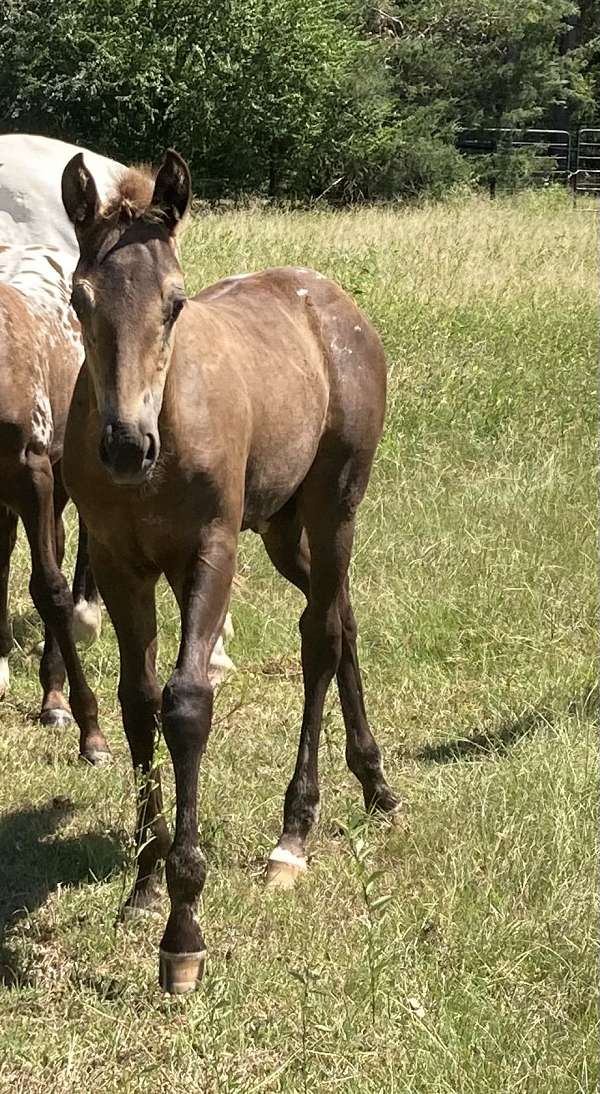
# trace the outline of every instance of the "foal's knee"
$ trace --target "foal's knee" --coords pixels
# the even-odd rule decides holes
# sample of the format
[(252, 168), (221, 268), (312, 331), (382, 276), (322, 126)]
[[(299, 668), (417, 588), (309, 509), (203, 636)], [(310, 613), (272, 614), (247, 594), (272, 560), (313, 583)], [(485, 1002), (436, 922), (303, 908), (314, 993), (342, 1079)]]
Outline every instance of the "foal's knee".
[(213, 706), (213, 689), (207, 677), (202, 681), (192, 681), (175, 672), (164, 689), (162, 699), (162, 722), (165, 739), (174, 760), (180, 751), (204, 751), (209, 733)]
[(67, 621), (72, 615), (73, 605), (72, 598), (66, 580), (58, 568), (43, 571), (36, 567), (32, 574), (29, 587), (32, 598), (37, 607), (41, 608), (42, 612), (49, 612), (55, 615), (62, 615)]

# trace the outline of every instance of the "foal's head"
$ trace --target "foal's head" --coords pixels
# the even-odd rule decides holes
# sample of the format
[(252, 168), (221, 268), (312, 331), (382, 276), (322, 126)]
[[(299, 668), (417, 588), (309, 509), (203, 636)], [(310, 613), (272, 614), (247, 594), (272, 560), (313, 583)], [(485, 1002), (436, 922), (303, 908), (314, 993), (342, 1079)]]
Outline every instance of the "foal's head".
[(101, 421), (100, 457), (115, 482), (134, 485), (147, 480), (156, 464), (160, 448), (158, 421), (172, 348), (175, 322), (185, 303), (182, 273), (176, 255), (175, 234), (189, 206), (191, 187), (188, 165), (176, 152), (169, 151), (154, 181), (135, 170), (123, 175), (117, 194), (101, 209), (94, 179), (78, 153), (66, 166), (62, 180), (63, 203), (76, 231), (81, 255), (73, 279), (72, 303), (81, 323), (87, 363), (92, 380)]

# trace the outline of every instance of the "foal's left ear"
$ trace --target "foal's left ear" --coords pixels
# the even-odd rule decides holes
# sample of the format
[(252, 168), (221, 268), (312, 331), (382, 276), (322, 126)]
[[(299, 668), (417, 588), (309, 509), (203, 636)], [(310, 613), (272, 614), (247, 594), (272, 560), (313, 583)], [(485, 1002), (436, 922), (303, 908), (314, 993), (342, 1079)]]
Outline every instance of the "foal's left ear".
[(170, 149), (166, 152), (164, 161), (156, 177), (152, 202), (152, 206), (157, 207), (162, 211), (165, 223), (171, 233), (174, 233), (188, 211), (191, 199), (191, 178), (189, 168), (186, 162), (176, 151)]
[(68, 163), (63, 172), (61, 186), (62, 198), (65, 209), (76, 230), (78, 236), (91, 226), (98, 214), (99, 208), (99, 200), (96, 186), (93, 177), (85, 165), (82, 153), (77, 153)]

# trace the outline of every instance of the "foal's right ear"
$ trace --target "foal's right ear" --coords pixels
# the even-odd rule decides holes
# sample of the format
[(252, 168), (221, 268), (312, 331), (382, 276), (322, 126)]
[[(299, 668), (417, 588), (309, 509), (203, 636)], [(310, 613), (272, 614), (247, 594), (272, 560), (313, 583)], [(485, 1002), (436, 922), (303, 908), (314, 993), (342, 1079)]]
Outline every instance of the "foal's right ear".
[(61, 188), (64, 207), (78, 234), (87, 230), (97, 217), (100, 206), (97, 190), (93, 177), (85, 165), (82, 153), (77, 153), (69, 162), (64, 169)]
[(166, 225), (170, 233), (174, 234), (186, 215), (191, 201), (191, 178), (189, 168), (185, 160), (174, 149), (168, 149), (163, 163), (160, 168), (156, 177), (152, 201), (152, 205), (161, 210)]

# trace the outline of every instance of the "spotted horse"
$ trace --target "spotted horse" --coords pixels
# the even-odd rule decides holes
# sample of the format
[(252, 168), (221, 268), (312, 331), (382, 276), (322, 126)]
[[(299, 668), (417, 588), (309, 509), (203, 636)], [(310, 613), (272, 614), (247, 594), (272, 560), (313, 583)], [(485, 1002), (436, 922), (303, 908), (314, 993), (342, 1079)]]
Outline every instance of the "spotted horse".
[[(9, 566), (22, 505), (16, 508), (14, 478), (7, 465), (32, 455), (35, 446), (48, 455), (53, 472), (53, 512), (55, 549), (59, 566), (64, 544), (62, 510), (66, 501), (60, 471), (60, 457), (66, 410), (83, 354), (78, 320), (68, 305), (72, 274), (80, 254), (76, 237), (59, 195), (62, 172), (70, 157), (83, 150), (64, 142), (27, 134), (0, 135), (0, 469), (3, 475), (0, 484), (0, 700), (9, 687), (9, 655), (13, 642), (8, 607)], [(74, 640), (86, 643), (97, 637), (101, 626), (100, 598), (87, 557), (87, 533), (80, 519), (77, 559), (73, 585), (74, 609), (72, 620)], [(64, 670), (60, 653), (47, 628), (40, 669), (43, 691), (41, 721), (49, 725), (72, 720), (63, 692)], [(125, 169), (120, 163), (85, 150), (86, 162), (93, 168), (100, 192), (106, 196), (114, 190)], [(233, 633), (229, 613), (213, 654), (210, 671), (216, 682), (234, 667), (224, 648), (224, 638)], [(81, 740), (82, 754), (94, 763), (102, 762), (109, 754)], [(31, 375), (22, 375), (28, 368), (16, 362), (30, 351)], [(31, 437), (26, 430), (17, 438), (17, 430), (29, 422)]]

